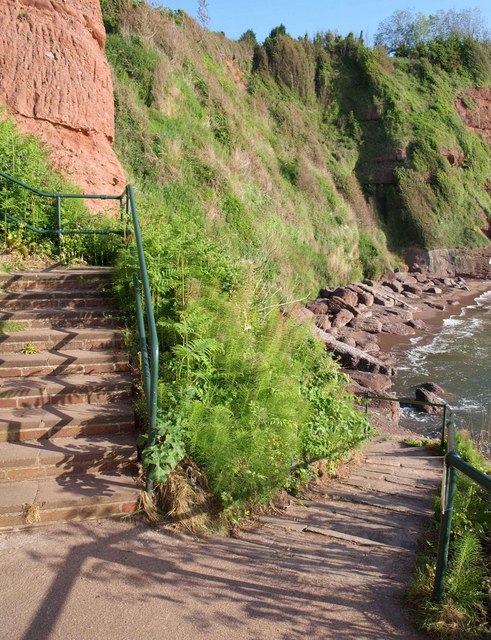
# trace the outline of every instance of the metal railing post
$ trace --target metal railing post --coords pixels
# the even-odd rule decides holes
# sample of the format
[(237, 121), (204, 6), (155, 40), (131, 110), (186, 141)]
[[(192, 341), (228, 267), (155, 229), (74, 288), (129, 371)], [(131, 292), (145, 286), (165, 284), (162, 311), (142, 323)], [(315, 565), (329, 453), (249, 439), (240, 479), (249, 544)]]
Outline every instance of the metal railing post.
[[(40, 229), (4, 211), (4, 225), (7, 220), (19, 225), (25, 225), (27, 229), (41, 235), (57, 236), (59, 253), (62, 253), (62, 235), (120, 235), (128, 248), (132, 238), (135, 242), (136, 251), (131, 254), (137, 258), (134, 275), (134, 285), (136, 297), (137, 320), (142, 354), (142, 364), (145, 394), (149, 413), (148, 446), (152, 446), (156, 439), (159, 352), (158, 338), (153, 309), (152, 299), (140, 228), (132, 186), (128, 183), (122, 195), (49, 193), (32, 187), (8, 174), (0, 171), (0, 177), (25, 189), (41, 197), (56, 200), (57, 216), (56, 228)], [(122, 228), (118, 230), (108, 229), (63, 229), (61, 199), (81, 199), (119, 200)], [(147, 492), (152, 493), (151, 467), (147, 474)], [(145, 314), (142, 307), (142, 298), (145, 306)]]
[(447, 570), (451, 528), (456, 486), (456, 469), (450, 464), (446, 469), (446, 475), (445, 479), (446, 487), (444, 500), (442, 503), (442, 511), (440, 527), (435, 578), (433, 594), (433, 600), (438, 603), (443, 595), (446, 571)]
[(445, 435), (447, 419), (447, 405), (445, 402), (443, 409), (442, 427), (441, 438), (441, 447), (443, 453), (445, 441)]
[(57, 194), (56, 198), (57, 206), (57, 224), (58, 246), (59, 254), (61, 257), (62, 251), (62, 224), (61, 201), (61, 196)]

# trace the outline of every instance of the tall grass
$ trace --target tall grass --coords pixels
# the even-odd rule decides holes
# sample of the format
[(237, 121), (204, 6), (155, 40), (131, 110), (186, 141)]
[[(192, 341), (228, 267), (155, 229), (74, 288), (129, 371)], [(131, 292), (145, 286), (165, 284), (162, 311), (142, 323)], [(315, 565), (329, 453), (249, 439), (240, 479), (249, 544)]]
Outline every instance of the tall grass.
[[(9, 251), (17, 251), (25, 258), (31, 253), (41, 253), (67, 261), (82, 260), (97, 264), (107, 264), (113, 261), (121, 243), (119, 238), (99, 236), (64, 236), (62, 242), (62, 252), (60, 257), (53, 235), (42, 235), (31, 231), (21, 223), (29, 224), (39, 229), (53, 229), (57, 227), (57, 212), (55, 199), (41, 197), (20, 186), (0, 177), (0, 246)], [(50, 193), (77, 193), (78, 189), (60, 174), (53, 170), (46, 153), (36, 138), (19, 134), (13, 122), (6, 118), (0, 120), (0, 166), (4, 172), (32, 187)], [(102, 216), (91, 216), (86, 209), (83, 201), (76, 199), (69, 199), (62, 202), (62, 226), (66, 229), (86, 228), (84, 229), (115, 228), (117, 223)], [(8, 220), (6, 216), (1, 214), (9, 214), (21, 221), (20, 225)]]

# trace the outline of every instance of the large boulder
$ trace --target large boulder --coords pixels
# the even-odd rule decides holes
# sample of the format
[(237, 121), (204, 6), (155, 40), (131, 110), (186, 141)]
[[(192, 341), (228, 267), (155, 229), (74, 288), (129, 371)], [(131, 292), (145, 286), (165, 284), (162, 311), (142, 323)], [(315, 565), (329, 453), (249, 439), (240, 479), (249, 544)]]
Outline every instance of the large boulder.
[(316, 316), (315, 317), (315, 322), (316, 326), (325, 331), (328, 331), (332, 326), (331, 322), (328, 315), (318, 315)]
[(416, 330), (412, 327), (399, 321), (388, 318), (382, 318), (382, 332), (394, 335), (403, 336), (414, 335)]
[(324, 299), (318, 299), (307, 303), (306, 307), (314, 314), (317, 315), (327, 314), (330, 308), (328, 304), (326, 303)]
[(341, 287), (334, 290), (331, 297), (337, 296), (335, 297), (339, 298), (349, 305), (355, 307), (358, 303), (358, 295), (353, 291), (349, 288)]
[(112, 149), (114, 137), (114, 101), (110, 69), (104, 54), (105, 34), (99, 0), (8, 0), (3, 2), (0, 14), (0, 103), (8, 105), (20, 131), (40, 137), (50, 151), (51, 159), (61, 172), (68, 176), (87, 193), (121, 194), (125, 185), (125, 175)]
[(383, 395), (394, 385), (391, 377), (381, 374), (343, 369), (343, 373), (347, 374), (355, 381), (366, 390), (368, 390), (378, 395)]
[[(416, 389), (415, 394), (416, 400), (427, 402), (434, 404), (443, 404), (444, 402), (437, 394), (432, 392), (427, 389), (421, 386)], [(423, 405), (414, 405), (417, 409), (428, 414), (443, 414), (443, 407), (439, 406)]]
[(386, 375), (393, 376), (395, 372), (392, 366), (364, 352), (357, 348), (344, 344), (328, 333), (322, 331), (314, 326), (314, 333), (324, 344), (327, 350), (333, 353), (344, 367), (351, 369), (357, 369), (363, 371), (370, 371), (376, 373), (381, 373)]
[(350, 323), (350, 321), (354, 318), (354, 314), (347, 309), (341, 309), (336, 315), (332, 323), (332, 327), (338, 328), (343, 327)]
[(382, 331), (382, 322), (376, 318), (370, 317), (366, 317), (360, 316), (360, 317), (352, 319), (350, 323), (350, 326), (357, 331), (360, 331), (377, 334)]
[(289, 313), (289, 316), (295, 321), (300, 324), (304, 324), (309, 322), (313, 322), (315, 319), (315, 314), (311, 311), (305, 307), (298, 305), (293, 308)]

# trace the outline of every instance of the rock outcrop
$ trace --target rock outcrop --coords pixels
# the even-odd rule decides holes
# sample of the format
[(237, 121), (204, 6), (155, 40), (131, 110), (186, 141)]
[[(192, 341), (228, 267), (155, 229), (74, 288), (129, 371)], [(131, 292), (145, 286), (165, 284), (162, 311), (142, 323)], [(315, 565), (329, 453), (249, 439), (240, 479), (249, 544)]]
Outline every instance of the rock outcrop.
[(491, 88), (486, 87), (480, 88), (470, 88), (465, 91), (465, 96), (457, 99), (456, 103), (456, 107), (459, 113), (468, 127), (483, 138), (485, 142), (491, 146)]
[(6, 104), (22, 132), (39, 136), (50, 150), (50, 156), (55, 165), (86, 192), (120, 194), (125, 186), (125, 175), (111, 147), (114, 137), (114, 104), (110, 69), (104, 54), (105, 35), (99, 0), (3, 0), (0, 15), (0, 104)]

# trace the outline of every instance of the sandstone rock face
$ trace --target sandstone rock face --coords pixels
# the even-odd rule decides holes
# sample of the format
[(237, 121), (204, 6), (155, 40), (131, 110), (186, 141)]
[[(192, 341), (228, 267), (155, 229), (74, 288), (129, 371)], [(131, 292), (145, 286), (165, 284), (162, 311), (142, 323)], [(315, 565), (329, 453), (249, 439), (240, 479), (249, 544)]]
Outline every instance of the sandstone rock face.
[(111, 147), (114, 137), (114, 105), (110, 69), (104, 54), (105, 34), (99, 0), (3, 0), (0, 15), (0, 103), (7, 105), (22, 132), (39, 136), (51, 150), (51, 158), (55, 165), (87, 193), (121, 194), (125, 185), (125, 175)]
[(487, 87), (477, 88), (467, 89), (465, 93), (471, 97), (472, 101), (466, 101), (461, 98), (457, 98), (456, 106), (459, 113), (468, 127), (472, 130), (481, 135), (486, 142), (491, 145), (491, 88)]

